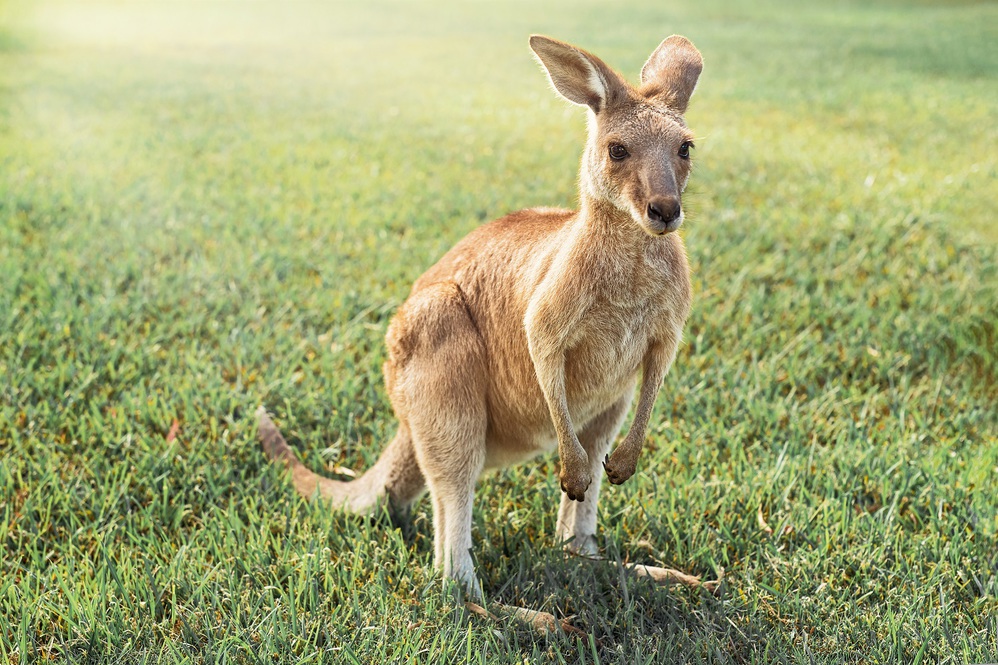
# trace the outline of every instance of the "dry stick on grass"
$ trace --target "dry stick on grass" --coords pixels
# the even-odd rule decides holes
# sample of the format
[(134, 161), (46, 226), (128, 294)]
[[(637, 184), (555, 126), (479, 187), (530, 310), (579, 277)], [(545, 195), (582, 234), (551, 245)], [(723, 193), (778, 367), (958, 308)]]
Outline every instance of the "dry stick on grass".
[[(569, 617), (559, 620), (550, 613), (519, 607), (497, 604), (498, 609), (504, 614), (529, 625), (534, 632), (540, 635), (545, 635), (561, 631), (585, 638), (588, 634), (570, 623), (573, 617)], [(500, 617), (493, 614), (480, 605), (469, 601), (464, 604), (468, 611), (478, 616), (494, 621), (499, 621)]]
[(692, 588), (702, 588), (715, 595), (718, 593), (724, 577), (724, 569), (719, 567), (717, 580), (701, 581), (699, 576), (690, 575), (674, 569), (648, 565), (623, 563), (618, 565), (622, 566), (624, 570), (640, 578), (646, 577), (661, 585), (672, 584), (680, 584)]
[(357, 473), (353, 470), (349, 468), (338, 465), (334, 465), (330, 467), (327, 467), (332, 474), (337, 475), (345, 476), (353, 479), (357, 477)]
[[(703, 588), (714, 595), (718, 594), (725, 572), (723, 567), (718, 567), (718, 576), (716, 580), (702, 581), (699, 576), (690, 575), (675, 569), (623, 562), (612, 561), (613, 564), (638, 577), (646, 577), (661, 585), (679, 584), (692, 588)], [(574, 556), (592, 561), (607, 561), (607, 559), (582, 555)], [(647, 548), (651, 547), (650, 543), (644, 542)]]

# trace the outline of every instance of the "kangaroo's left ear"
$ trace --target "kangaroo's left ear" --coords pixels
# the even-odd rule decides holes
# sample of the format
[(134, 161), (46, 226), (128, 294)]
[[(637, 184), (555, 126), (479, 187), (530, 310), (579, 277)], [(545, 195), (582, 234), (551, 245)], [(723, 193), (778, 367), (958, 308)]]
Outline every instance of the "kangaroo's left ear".
[(650, 98), (657, 97), (680, 113), (685, 113), (703, 67), (703, 60), (701, 54), (687, 38), (679, 35), (673, 35), (664, 40), (648, 59), (641, 71), (642, 94)]

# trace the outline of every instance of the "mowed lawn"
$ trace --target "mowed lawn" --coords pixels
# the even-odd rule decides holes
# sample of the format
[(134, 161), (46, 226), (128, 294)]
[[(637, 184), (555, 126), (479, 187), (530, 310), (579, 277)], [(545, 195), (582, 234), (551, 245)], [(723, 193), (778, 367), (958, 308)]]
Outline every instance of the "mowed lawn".
[[(991, 3), (602, 2), (142, 3), (33, 3), (0, 3), (0, 662), (591, 663), (754, 662), (974, 663), (998, 660), (998, 5)], [(699, 135), (684, 231), (694, 273), (695, 301), (684, 345), (661, 393), (636, 477), (603, 493), (599, 524), (606, 557), (726, 577), (720, 595), (623, 578), (611, 565), (565, 557), (552, 541), (559, 492), (554, 455), (481, 479), (474, 518), (474, 556), (488, 599), (568, 616), (586, 635), (539, 636), (512, 620), (493, 622), (466, 613), (432, 569), (431, 507), (423, 498), (407, 523), (348, 517), (302, 499), (257, 448), (253, 409), (264, 403), (310, 467), (366, 469), (395, 428), (380, 376), (386, 325), (414, 279), (469, 230), (508, 211), (535, 205), (573, 206), (585, 113), (555, 98), (526, 46), (533, 31), (588, 47), (633, 79), (659, 40), (675, 32), (689, 36), (704, 54), (706, 67), (687, 119)]]

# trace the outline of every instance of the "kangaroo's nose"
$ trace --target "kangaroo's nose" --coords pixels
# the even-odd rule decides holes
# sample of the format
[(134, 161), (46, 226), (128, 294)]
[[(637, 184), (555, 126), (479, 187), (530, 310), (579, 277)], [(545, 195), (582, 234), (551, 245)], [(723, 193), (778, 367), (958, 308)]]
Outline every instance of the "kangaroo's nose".
[(677, 218), (681, 212), (681, 204), (679, 198), (674, 196), (655, 198), (648, 203), (647, 214), (649, 219), (656, 222), (668, 224)]

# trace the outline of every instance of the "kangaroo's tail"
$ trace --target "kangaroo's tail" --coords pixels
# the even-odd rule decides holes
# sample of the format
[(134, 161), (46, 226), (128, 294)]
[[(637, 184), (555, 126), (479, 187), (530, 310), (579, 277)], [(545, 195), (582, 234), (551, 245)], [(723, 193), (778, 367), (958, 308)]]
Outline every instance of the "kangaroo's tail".
[(273, 462), (281, 463), (292, 472), (293, 483), (299, 493), (308, 498), (319, 497), (329, 501), (335, 506), (360, 514), (371, 514), (387, 500), (392, 510), (404, 509), (424, 492), (426, 484), (417, 461), (411, 438), (406, 428), (400, 424), (398, 432), (373, 467), (354, 481), (342, 482), (319, 476), (303, 465), (271, 419), (264, 407), (257, 408), (258, 434), (264, 451)]

